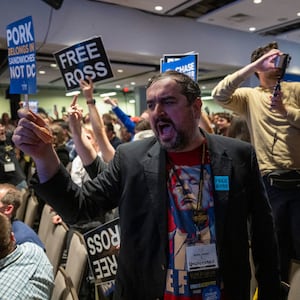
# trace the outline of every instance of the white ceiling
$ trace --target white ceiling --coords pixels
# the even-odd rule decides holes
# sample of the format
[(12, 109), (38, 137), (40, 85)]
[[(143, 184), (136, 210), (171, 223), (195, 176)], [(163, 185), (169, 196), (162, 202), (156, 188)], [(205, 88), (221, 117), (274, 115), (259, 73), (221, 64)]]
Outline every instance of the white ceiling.
[[(200, 2), (213, 2), (213, 0), (194, 1), (172, 0), (111, 0), (107, 1), (87, 0), (64, 0), (61, 8), (57, 10), (53, 9), (50, 14), (57, 15), (64, 13), (63, 22), (54, 26), (61, 28), (53, 36), (52, 41), (44, 44), (41, 38), (37, 40), (37, 70), (46, 70), (46, 75), (38, 75), (37, 82), (39, 86), (48, 86), (52, 88), (65, 88), (58, 69), (49, 68), (49, 64), (54, 61), (52, 53), (81, 40), (78, 33), (79, 40), (70, 41), (67, 33), (65, 42), (55, 41), (55, 37), (63, 33), (64, 26), (70, 26), (69, 22), (74, 12), (72, 1), (88, 5), (90, 4), (104, 8), (113, 5), (115, 10), (122, 8), (128, 15), (133, 14), (137, 10), (160, 16), (157, 20), (164, 22), (165, 18), (171, 18), (173, 22), (192, 22), (216, 26), (215, 30), (219, 31), (218, 26), (235, 30), (238, 37), (238, 32), (249, 33), (249, 27), (255, 26), (262, 37), (265, 30), (299, 22), (300, 18), (297, 14), (300, 10), (300, 0), (265, 0), (260, 4), (254, 4), (252, 0), (240, 0), (197, 18), (180, 17), (172, 19), (174, 15)], [(135, 82), (137, 86), (144, 85), (150, 76), (159, 71), (159, 60), (162, 54), (149, 50), (143, 52), (139, 50), (135, 53), (131, 53), (121, 50), (129, 46), (122, 41), (121, 45), (113, 41), (107, 50), (111, 62), (114, 78), (101, 82), (101, 88), (112, 89), (118, 84), (131, 87), (131, 82)], [(217, 79), (238, 68), (234, 58), (232, 63), (222, 65), (213, 61), (202, 60), (199, 76), (201, 80)], [(298, 24), (298, 29), (270, 37), (271, 40), (280, 40), (300, 45), (300, 28)], [(2, 9), (0, 13), (1, 24), (8, 24), (20, 18), (21, 12), (17, 13), (12, 4), (9, 13)], [(0, 85), (9, 84), (9, 72), (7, 68), (1, 68), (3, 60), (0, 64)], [(36, 32), (41, 28), (46, 28), (50, 18), (48, 14), (34, 24)], [(38, 14), (42, 14), (42, 9), (51, 7), (39, 0), (30, 0), (38, 2), (31, 9), (33, 13), (36, 9)], [(135, 32), (139, 33), (139, 24), (134, 23), (130, 27), (118, 28), (117, 31), (124, 30), (124, 34), (129, 31), (133, 36)], [(2, 33), (0, 39), (0, 48), (5, 49), (6, 40)], [(107, 24), (105, 29), (114, 32), (113, 25), (115, 19), (111, 18), (111, 24)], [(154, 5), (161, 5), (164, 9), (160, 12), (154, 11)], [(96, 20), (91, 15), (91, 26), (96, 26)], [(75, 25), (80, 28), (81, 21), (78, 17)], [(24, 0), (11, 0), (11, 2), (18, 2), (24, 4)], [(118, 73), (117, 69), (122, 69), (124, 73)], [(134, 41), (127, 40), (128, 45)], [(148, 24), (151, 27), (159, 24)], [(126, 24), (131, 21), (127, 17)], [(24, 8), (24, 18), (27, 13)], [(163, 47), (160, 52), (165, 53)], [(222, 51), (222, 46), (217, 50)]]
[[(257, 32), (262, 32), (268, 29), (280, 27), (286, 24), (291, 24), (298, 23), (298, 29), (278, 35), (277, 38), (284, 39), (293, 42), (300, 42), (300, 0), (287, 0), (281, 1), (277, 0), (262, 0), (261, 3), (254, 3), (254, 0), (239, 0), (231, 3), (204, 15), (196, 19), (197, 22), (205, 23), (233, 29), (248, 32), (250, 27), (256, 27)], [(104, 2), (124, 6), (162, 15), (173, 15), (198, 3), (205, 2), (209, 4), (215, 1), (206, 1), (165, 0), (154, 1), (144, 0), (93, 0), (91, 1)], [(157, 11), (153, 8), (157, 5), (163, 6), (163, 10)]]

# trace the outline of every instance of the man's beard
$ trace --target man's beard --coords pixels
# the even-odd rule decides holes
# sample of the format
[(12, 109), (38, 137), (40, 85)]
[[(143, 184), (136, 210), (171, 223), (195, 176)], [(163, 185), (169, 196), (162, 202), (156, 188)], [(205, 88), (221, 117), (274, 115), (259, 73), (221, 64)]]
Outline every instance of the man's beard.
[(161, 141), (161, 139), (160, 139), (158, 134), (157, 137), (157, 138), (162, 148), (167, 151), (175, 151), (173, 152), (179, 151), (183, 149), (188, 145), (189, 138), (185, 133), (176, 130), (177, 134), (175, 140), (168, 142)]

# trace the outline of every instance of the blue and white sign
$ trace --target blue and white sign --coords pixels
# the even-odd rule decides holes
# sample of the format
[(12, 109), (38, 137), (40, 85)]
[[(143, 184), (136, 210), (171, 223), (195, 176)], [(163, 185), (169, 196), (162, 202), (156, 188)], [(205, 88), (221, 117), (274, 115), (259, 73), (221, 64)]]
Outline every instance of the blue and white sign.
[(35, 44), (34, 31), (32, 17), (29, 16), (8, 25), (6, 29), (8, 52), (8, 61), (10, 72), (10, 94), (36, 94), (36, 57)]
[(161, 72), (164, 72), (168, 70), (174, 70), (185, 74), (189, 76), (195, 81), (197, 81), (198, 75), (198, 70), (197, 66), (198, 58), (198, 54), (192, 54), (190, 55), (181, 55), (177, 56), (175, 55), (172, 57), (171, 55), (167, 56), (165, 56), (164, 60), (161, 61)]

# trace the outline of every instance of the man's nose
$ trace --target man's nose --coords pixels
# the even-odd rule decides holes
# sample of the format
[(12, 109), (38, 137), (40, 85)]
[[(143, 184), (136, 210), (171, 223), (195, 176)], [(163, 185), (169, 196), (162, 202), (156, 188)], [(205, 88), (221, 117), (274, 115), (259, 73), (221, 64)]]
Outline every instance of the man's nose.
[(164, 115), (165, 114), (165, 110), (163, 105), (159, 103), (158, 102), (155, 106), (155, 113), (160, 116), (160, 115)]

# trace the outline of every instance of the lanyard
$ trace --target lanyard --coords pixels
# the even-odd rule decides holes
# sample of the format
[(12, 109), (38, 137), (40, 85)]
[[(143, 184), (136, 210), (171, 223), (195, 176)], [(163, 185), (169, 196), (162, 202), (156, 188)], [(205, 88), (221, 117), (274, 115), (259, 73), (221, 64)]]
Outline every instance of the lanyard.
[(194, 220), (195, 224), (200, 225), (206, 223), (208, 219), (207, 213), (202, 207), (203, 188), (204, 178), (204, 167), (205, 159), (206, 147), (206, 143), (204, 142), (203, 141), (201, 158), (200, 173), (199, 188), (197, 201), (197, 205), (196, 210), (193, 211), (193, 222)]

